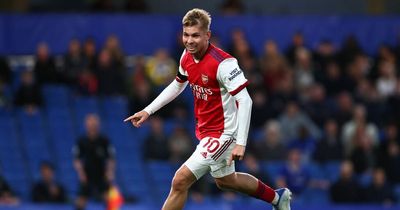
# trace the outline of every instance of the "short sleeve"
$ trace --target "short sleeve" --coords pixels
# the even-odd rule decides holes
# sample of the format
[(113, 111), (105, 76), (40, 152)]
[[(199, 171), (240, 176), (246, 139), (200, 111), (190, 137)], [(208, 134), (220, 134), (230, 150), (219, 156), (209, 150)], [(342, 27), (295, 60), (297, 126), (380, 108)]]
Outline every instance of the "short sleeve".
[(82, 139), (78, 140), (77, 144), (72, 148), (72, 153), (74, 158), (77, 159), (82, 159), (83, 157), (83, 152), (82, 154), (83, 149), (82, 140), (80, 140)]
[(107, 138), (104, 138), (105, 146), (104, 144), (106, 151), (106, 158), (109, 159), (114, 159), (115, 157), (115, 149), (113, 145), (109, 142)]
[(217, 75), (217, 78), (220, 82), (227, 90), (231, 95), (235, 95), (243, 89), (248, 85), (248, 81), (245, 77), (243, 72), (240, 68), (236, 59), (234, 58), (228, 58), (219, 64)]

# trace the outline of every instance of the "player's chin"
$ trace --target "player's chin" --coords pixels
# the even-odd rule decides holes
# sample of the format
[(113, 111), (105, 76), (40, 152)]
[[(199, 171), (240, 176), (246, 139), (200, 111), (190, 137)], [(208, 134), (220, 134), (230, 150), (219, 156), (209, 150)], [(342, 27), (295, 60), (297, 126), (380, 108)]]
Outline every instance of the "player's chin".
[(192, 53), (192, 54), (197, 52), (197, 49), (195, 48), (188, 48), (187, 46), (186, 50), (190, 53)]

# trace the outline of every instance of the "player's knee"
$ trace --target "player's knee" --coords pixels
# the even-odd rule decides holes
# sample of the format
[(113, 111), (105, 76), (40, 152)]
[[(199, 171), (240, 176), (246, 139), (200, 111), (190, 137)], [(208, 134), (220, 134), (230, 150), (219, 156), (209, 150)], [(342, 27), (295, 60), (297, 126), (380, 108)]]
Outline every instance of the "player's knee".
[(216, 179), (215, 181), (218, 188), (222, 190), (228, 190), (232, 188), (232, 183), (227, 179)]
[(176, 191), (184, 191), (188, 189), (188, 182), (185, 177), (178, 174), (176, 174), (173, 179), (172, 182), (172, 189)]

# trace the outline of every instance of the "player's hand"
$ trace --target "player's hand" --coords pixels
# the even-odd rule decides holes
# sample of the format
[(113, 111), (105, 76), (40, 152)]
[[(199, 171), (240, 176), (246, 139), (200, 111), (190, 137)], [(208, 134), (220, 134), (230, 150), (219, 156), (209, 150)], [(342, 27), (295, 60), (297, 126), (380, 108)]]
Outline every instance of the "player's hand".
[(235, 146), (232, 151), (231, 155), (228, 161), (228, 165), (230, 166), (231, 165), (233, 160), (241, 160), (243, 159), (246, 147), (241, 145), (235, 145)]
[(131, 121), (132, 125), (136, 127), (140, 127), (143, 122), (149, 117), (149, 115), (146, 111), (142, 110), (143, 111), (138, 112), (131, 116), (125, 119), (124, 122)]

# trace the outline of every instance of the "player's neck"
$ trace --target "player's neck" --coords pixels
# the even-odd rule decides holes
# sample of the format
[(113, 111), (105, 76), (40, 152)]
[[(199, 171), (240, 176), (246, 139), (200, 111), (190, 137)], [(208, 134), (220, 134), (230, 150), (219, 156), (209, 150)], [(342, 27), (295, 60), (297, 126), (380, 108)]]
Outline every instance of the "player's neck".
[(208, 43), (207, 46), (197, 53), (193, 54), (192, 55), (196, 62), (198, 62), (203, 58), (207, 51), (210, 46), (210, 43)]

